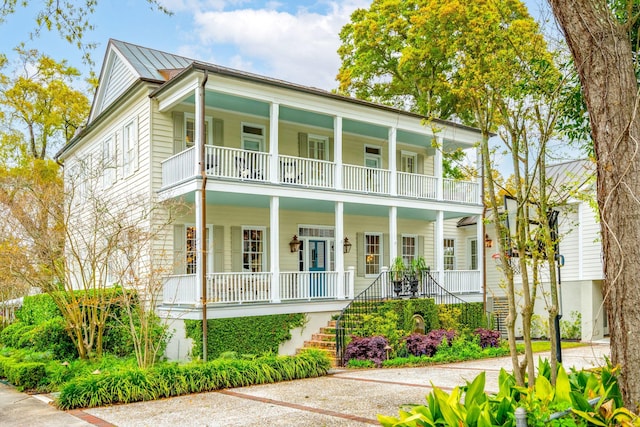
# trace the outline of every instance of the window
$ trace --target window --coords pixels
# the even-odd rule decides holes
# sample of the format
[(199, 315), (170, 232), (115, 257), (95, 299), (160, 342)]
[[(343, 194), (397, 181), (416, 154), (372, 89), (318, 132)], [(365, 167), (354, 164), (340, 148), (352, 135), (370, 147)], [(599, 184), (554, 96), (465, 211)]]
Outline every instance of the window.
[(417, 173), (417, 155), (414, 153), (402, 151), (401, 154), (401, 172), (412, 173)]
[(378, 234), (365, 233), (365, 275), (375, 275), (379, 274), (380, 270), (382, 255), (382, 236)]
[(413, 235), (402, 235), (402, 258), (405, 265), (409, 266), (416, 257), (417, 253), (416, 249), (417, 245), (417, 237)]
[[(185, 136), (185, 148), (189, 148), (194, 146), (196, 138), (195, 127), (195, 115), (191, 113), (185, 113), (185, 120), (184, 124)], [(213, 145), (212, 131), (213, 127), (211, 117), (205, 117), (205, 144)]]
[(252, 151), (256, 151), (260, 152), (264, 151), (265, 131), (265, 127), (261, 125), (256, 125), (244, 123), (242, 125), (242, 148), (246, 150)]
[(473, 238), (472, 238), (468, 240), (468, 247), (469, 265), (469, 269), (472, 270), (477, 270), (478, 268), (478, 254), (477, 239)]
[(137, 121), (135, 119), (123, 126), (122, 133), (122, 145), (123, 149), (122, 158), (123, 176), (126, 177), (130, 175), (138, 169), (138, 151), (137, 128)]
[(444, 247), (444, 270), (455, 270), (455, 239), (444, 239), (443, 245)]
[(116, 161), (115, 138), (113, 134), (103, 141), (102, 152), (103, 184), (103, 188), (107, 188), (115, 182), (116, 176)]
[(373, 146), (365, 145), (365, 167), (370, 168), (381, 168), (382, 159), (381, 154), (381, 149), (377, 146)]
[[(186, 270), (186, 274), (196, 274), (197, 270), (197, 262), (198, 252), (196, 226), (185, 226), (186, 233), (185, 240), (186, 247), (185, 252), (186, 257), (185, 262)], [(207, 271), (212, 271), (212, 261), (211, 240), (210, 241), (212, 235), (210, 226), (206, 226), (206, 231), (205, 240), (207, 243)]]
[(329, 160), (329, 141), (328, 137), (322, 136), (312, 135), (308, 135), (308, 156), (310, 159), (323, 160)]
[(260, 272), (264, 271), (265, 267), (264, 263), (265, 259), (264, 253), (265, 241), (265, 228), (243, 228), (243, 246), (242, 251), (243, 267), (243, 271), (256, 272)]

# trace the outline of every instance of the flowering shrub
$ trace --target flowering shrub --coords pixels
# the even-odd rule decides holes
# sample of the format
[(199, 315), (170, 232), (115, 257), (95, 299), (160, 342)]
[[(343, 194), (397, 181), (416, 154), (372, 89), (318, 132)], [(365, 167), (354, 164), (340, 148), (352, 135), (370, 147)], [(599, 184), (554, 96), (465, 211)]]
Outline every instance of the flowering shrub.
[(501, 336), (499, 331), (486, 329), (482, 328), (477, 328), (473, 333), (479, 337), (479, 343), (482, 348), (493, 347), (500, 347), (500, 340)]
[(386, 359), (386, 352), (385, 348), (389, 344), (387, 339), (381, 336), (375, 336), (364, 338), (354, 337), (345, 350), (345, 362), (347, 362), (351, 359), (362, 360), (370, 360), (375, 363), (376, 367), (381, 367), (382, 361)]
[(415, 356), (425, 355), (429, 357), (433, 356), (436, 352), (443, 339), (446, 338), (449, 345), (451, 345), (456, 334), (454, 330), (437, 329), (430, 331), (427, 335), (417, 334), (412, 334), (405, 339), (407, 352)]

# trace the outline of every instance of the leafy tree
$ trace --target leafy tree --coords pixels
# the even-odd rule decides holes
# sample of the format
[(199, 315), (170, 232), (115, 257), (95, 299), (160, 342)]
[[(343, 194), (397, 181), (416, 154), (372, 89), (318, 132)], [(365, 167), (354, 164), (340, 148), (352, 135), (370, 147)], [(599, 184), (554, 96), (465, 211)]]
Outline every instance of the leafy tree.
[(5, 150), (17, 157), (25, 155), (40, 159), (47, 157), (53, 147), (62, 145), (70, 140), (79, 126), (85, 121), (89, 111), (89, 101), (85, 95), (72, 87), (75, 78), (79, 76), (78, 70), (67, 65), (65, 60), (58, 62), (49, 57), (34, 50), (27, 50), (17, 48), (22, 64), (22, 73), (13, 77), (4, 77), (0, 92), (0, 106), (3, 110), (7, 128), (0, 136)]
[(597, 168), (597, 196), (601, 220), (605, 275), (604, 294), (608, 315), (612, 361), (623, 368), (619, 383), (626, 407), (634, 410), (640, 402), (640, 342), (632, 337), (640, 336), (640, 252), (637, 247), (640, 236), (639, 196), (640, 192), (640, 161), (638, 155), (638, 142), (640, 138), (639, 93), (638, 34), (638, 2), (625, 0), (606, 1), (576, 0), (569, 2), (550, 0), (553, 12), (563, 32), (576, 66), (589, 116)]

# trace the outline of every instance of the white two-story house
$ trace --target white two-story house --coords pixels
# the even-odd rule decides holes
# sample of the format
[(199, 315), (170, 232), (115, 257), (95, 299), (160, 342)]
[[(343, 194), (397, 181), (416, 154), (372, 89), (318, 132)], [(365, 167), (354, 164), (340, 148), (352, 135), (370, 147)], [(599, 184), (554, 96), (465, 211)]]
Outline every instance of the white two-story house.
[[(604, 276), (600, 225), (595, 205), (595, 164), (590, 160), (575, 160), (548, 166), (549, 190), (555, 203), (560, 203), (554, 208), (558, 213), (558, 226), (560, 263), (555, 263), (554, 268), (560, 280), (560, 294), (562, 321), (580, 324), (582, 341), (598, 340), (608, 334), (607, 318), (603, 302), (603, 282)], [(496, 313), (502, 320), (506, 315), (506, 298), (504, 289), (501, 285), (503, 278), (499, 266), (499, 257), (493, 224), (486, 225), (487, 235), (487, 242), (492, 242), (486, 250), (486, 268), (487, 310)], [(541, 281), (535, 306), (535, 313), (540, 317), (536, 332), (548, 335), (548, 314), (545, 307), (550, 304), (549, 270), (544, 266), (540, 271)], [(517, 269), (514, 279), (517, 288), (523, 281)], [(523, 296), (518, 293), (518, 304)], [(576, 313), (580, 313), (581, 317), (578, 321)], [(517, 264), (517, 258), (511, 259)]]
[(443, 151), (472, 148), (481, 136), (476, 129), (442, 120), (427, 120), (422, 116), (312, 88), (210, 64), (112, 39), (108, 45), (88, 124), (58, 155), (67, 174), (92, 155), (110, 166), (102, 175), (104, 193), (114, 198), (142, 194), (151, 204), (158, 200), (180, 200), (191, 207), (156, 244), (158, 248), (172, 248), (171, 274), (165, 276), (161, 312), (177, 319), (201, 319), (204, 295), (208, 318), (299, 312), (309, 313), (309, 329), (342, 309), (355, 294), (369, 286), (396, 256), (411, 259), (422, 255), (437, 281), (448, 290), (469, 299), (482, 300), (482, 230), (475, 227), (462, 238), (455, 225), (460, 218), (483, 213), (480, 182), (456, 181), (443, 177)]

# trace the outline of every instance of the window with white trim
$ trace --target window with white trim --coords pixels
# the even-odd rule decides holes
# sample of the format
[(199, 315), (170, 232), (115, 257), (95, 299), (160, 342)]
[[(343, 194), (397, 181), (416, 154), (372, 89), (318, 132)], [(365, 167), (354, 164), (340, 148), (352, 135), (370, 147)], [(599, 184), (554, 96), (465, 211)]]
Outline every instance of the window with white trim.
[(329, 160), (329, 138), (325, 136), (321, 136), (309, 134), (308, 137), (308, 158), (312, 159), (321, 160)]
[(365, 145), (365, 149), (364, 156), (365, 167), (370, 168), (382, 168), (382, 163), (381, 148), (378, 146)]
[(417, 173), (417, 154), (415, 153), (405, 151), (401, 151), (401, 172), (410, 173)]
[(478, 251), (477, 238), (469, 238), (468, 241), (468, 248), (469, 270), (478, 270)]
[(455, 270), (455, 239), (449, 239), (445, 238), (443, 242), (444, 250), (443, 249), (444, 259), (444, 270)]
[(127, 177), (134, 173), (138, 168), (138, 139), (137, 120), (135, 119), (123, 125), (122, 134), (122, 162), (123, 176)]
[(382, 260), (382, 235), (378, 233), (365, 233), (365, 275), (376, 275), (380, 273), (381, 262)]
[(409, 266), (416, 257), (417, 255), (417, 236), (413, 235), (402, 235), (402, 258), (405, 265)]
[(265, 126), (246, 123), (242, 123), (242, 148), (245, 150), (260, 152), (264, 152), (265, 132), (266, 134)]
[(243, 271), (254, 272), (260, 272), (265, 271), (265, 250), (266, 230), (262, 227), (242, 227), (243, 244), (242, 251)]
[[(185, 240), (185, 246), (186, 244), (185, 253), (186, 258), (185, 260), (186, 274), (196, 274), (197, 270), (198, 247), (196, 227), (193, 225), (187, 225), (185, 228), (186, 233)], [(211, 240), (212, 236), (211, 226), (207, 224), (205, 238), (206, 245), (207, 271), (212, 271), (213, 262), (213, 257), (212, 244)]]
[(102, 150), (102, 166), (103, 188), (106, 188), (110, 186), (115, 182), (116, 178), (116, 139), (114, 135), (111, 135), (103, 141)]
[[(185, 148), (189, 148), (195, 145), (196, 136), (195, 115), (192, 113), (185, 113), (184, 118)], [(212, 117), (207, 116), (204, 123), (206, 136), (205, 140), (205, 144), (212, 145), (213, 143), (213, 136), (212, 132), (213, 126)]]

